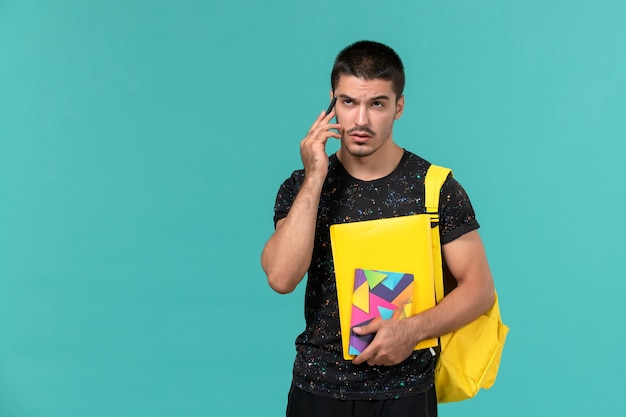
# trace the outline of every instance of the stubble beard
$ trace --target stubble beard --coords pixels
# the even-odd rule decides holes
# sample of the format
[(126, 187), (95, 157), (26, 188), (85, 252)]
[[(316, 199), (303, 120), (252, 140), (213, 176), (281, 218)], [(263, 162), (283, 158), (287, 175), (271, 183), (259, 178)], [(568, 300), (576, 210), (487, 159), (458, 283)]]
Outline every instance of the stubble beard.
[(369, 147), (368, 148), (366, 144), (354, 144), (354, 148), (347, 147), (346, 149), (349, 154), (354, 157), (366, 157), (370, 156), (375, 153), (378, 149), (378, 147), (374, 148)]
[[(352, 156), (360, 158), (369, 157), (378, 151), (391, 137), (391, 128), (383, 133), (384, 139), (376, 146), (372, 146), (371, 143), (376, 143), (377, 133), (367, 127), (360, 129), (354, 128), (344, 132), (343, 135), (345, 139), (341, 139), (346, 143), (351, 145), (342, 147)], [(350, 143), (349, 141), (349, 135), (355, 132), (359, 132), (360, 131), (365, 131), (370, 135), (370, 139), (366, 143), (358, 144), (360, 143)]]

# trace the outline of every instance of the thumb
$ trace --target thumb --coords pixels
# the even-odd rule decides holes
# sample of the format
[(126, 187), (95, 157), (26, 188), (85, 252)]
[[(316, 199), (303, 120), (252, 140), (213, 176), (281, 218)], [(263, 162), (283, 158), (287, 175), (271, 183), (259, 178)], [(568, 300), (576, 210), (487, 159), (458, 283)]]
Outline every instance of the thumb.
[(375, 333), (380, 329), (380, 326), (382, 321), (380, 318), (376, 318), (371, 322), (366, 325), (362, 326), (356, 326), (351, 329), (358, 335), (365, 335)]

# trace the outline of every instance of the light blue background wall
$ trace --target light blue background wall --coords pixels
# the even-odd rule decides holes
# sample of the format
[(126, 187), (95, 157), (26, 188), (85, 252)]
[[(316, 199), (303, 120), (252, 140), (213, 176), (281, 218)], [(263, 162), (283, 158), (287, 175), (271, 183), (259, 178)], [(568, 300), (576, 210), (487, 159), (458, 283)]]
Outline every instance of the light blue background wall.
[(267, 286), (258, 261), (261, 248), (272, 231), (272, 208), (278, 184), (300, 164), (297, 144), (328, 100), (328, 76), (334, 55), (350, 42), (366, 38), (388, 43), (402, 55), (407, 69), (406, 112), (396, 126), (396, 141), (436, 163), (451, 166), (473, 199), (500, 296), (502, 313), (511, 330), (497, 385), (470, 402), (441, 406), (441, 415), (490, 416), (624, 416), (624, 274), (623, 270), (625, 117), (626, 107), (625, 3), (618, 1), (297, 1), (0, 1), (0, 417), (171, 416), (282, 416), (293, 356), (293, 340), (302, 327), (302, 288), (288, 296), (275, 295)]

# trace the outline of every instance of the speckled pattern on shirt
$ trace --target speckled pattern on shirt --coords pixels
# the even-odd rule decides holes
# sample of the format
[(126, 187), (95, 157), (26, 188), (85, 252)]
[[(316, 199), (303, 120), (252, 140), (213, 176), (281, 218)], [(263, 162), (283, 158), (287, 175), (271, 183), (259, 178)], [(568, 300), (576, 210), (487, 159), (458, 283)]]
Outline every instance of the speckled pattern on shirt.
[[(335, 155), (330, 156), (329, 170), (320, 200), (312, 261), (308, 274), (305, 301), (306, 330), (296, 338), (296, 356), (293, 373), (295, 385), (315, 394), (350, 400), (397, 398), (424, 391), (432, 385), (435, 360), (429, 350), (414, 351), (410, 357), (399, 365), (387, 367), (373, 367), (366, 364), (356, 365), (343, 359), (342, 352), (333, 262), (330, 244), (329, 225), (334, 224), (424, 213), (424, 178), (430, 163), (406, 150), (397, 168), (389, 176), (371, 181), (356, 180), (347, 173)], [(479, 227), (467, 194), (454, 178), (449, 177), (442, 188), (440, 199), (440, 227), (442, 243), (447, 243), (466, 233)], [(276, 200), (274, 222), (287, 216), (304, 178), (304, 170), (296, 170), (280, 187)]]

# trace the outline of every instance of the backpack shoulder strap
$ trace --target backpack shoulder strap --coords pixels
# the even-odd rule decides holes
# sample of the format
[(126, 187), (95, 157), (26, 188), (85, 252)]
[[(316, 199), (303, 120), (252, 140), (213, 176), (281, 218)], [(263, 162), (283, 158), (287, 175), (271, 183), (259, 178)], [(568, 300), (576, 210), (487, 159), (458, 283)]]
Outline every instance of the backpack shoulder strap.
[(431, 165), (427, 172), (425, 180), (425, 206), (428, 213), (438, 213), (440, 191), (443, 184), (451, 172), (451, 169), (435, 165)]
[(431, 221), (432, 246), (433, 252), (434, 280), (435, 288), (436, 302), (438, 303), (444, 298), (443, 270), (441, 249), (439, 231), (439, 198), (442, 185), (451, 173), (450, 169), (435, 165), (431, 165), (428, 170), (425, 180), (425, 202), (426, 212), (430, 215)]

